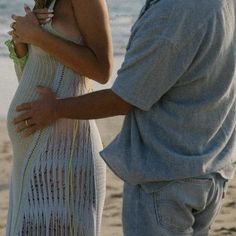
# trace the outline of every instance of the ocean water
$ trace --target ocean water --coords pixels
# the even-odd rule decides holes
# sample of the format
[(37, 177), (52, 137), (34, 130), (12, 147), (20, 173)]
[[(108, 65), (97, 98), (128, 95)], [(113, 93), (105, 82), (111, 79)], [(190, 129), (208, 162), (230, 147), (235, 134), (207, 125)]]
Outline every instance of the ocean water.
[[(112, 28), (113, 39), (114, 47), (114, 51), (115, 55), (124, 55), (126, 45), (130, 34), (130, 29), (132, 25), (135, 21), (140, 10), (145, 1), (146, 0), (107, 0), (107, 2), (110, 14), (110, 20)], [(11, 22), (11, 14), (21, 15), (25, 14), (24, 13), (23, 8), (23, 4), (26, 3), (30, 6), (33, 6), (34, 0), (0, 0), (0, 57), (7, 56), (7, 51), (3, 43), (3, 42), (10, 37), (6, 34), (10, 30), (9, 26)]]

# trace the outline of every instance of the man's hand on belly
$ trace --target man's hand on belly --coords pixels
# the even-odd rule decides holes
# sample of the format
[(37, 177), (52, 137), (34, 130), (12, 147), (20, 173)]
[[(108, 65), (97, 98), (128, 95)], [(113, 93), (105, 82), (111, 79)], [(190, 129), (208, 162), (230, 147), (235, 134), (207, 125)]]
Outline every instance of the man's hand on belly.
[(16, 111), (19, 112), (23, 112), (17, 117), (13, 120), (13, 124), (14, 124), (16, 128), (16, 132), (21, 133), (22, 133), (23, 137), (26, 137), (31, 135), (36, 132), (36, 131), (44, 128), (48, 126), (52, 123), (57, 119), (56, 111), (57, 103), (57, 99), (55, 95), (51, 90), (46, 88), (39, 87), (35, 89), (41, 96), (42, 97), (38, 100), (34, 102), (21, 104), (22, 105), (17, 106)]
[(28, 136), (32, 134), (38, 130), (46, 127), (57, 120), (62, 118), (67, 119), (77, 119), (82, 120), (97, 119), (121, 115), (126, 115), (133, 110), (133, 106), (124, 100), (110, 89), (101, 90), (92, 93), (86, 94), (80, 96), (57, 99), (54, 93), (48, 89), (42, 87), (37, 89), (41, 96), (39, 100), (30, 103), (26, 103), (18, 106), (17, 109), (18, 112), (25, 112), (16, 117), (13, 122), (16, 126), (18, 132), (23, 132), (23, 136)]

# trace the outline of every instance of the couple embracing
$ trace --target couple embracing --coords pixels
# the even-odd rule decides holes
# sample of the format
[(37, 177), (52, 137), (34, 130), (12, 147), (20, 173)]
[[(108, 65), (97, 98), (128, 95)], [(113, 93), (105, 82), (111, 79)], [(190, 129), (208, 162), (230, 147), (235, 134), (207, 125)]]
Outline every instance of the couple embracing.
[[(11, 32), (12, 40), (7, 42), (19, 81), (19, 85), (8, 111), (8, 129), (13, 149), (13, 165), (11, 181), (7, 230), (7, 236), (47, 235), (52, 236), (99, 236), (105, 195), (105, 162), (124, 182), (123, 221), (123, 231), (125, 236), (173, 236), (208, 235), (215, 218), (220, 209), (228, 181), (233, 178), (235, 168), (236, 80), (235, 75), (236, 4), (234, 0), (147, 0), (132, 30), (124, 61), (112, 88), (90, 93), (88, 81), (93, 80), (103, 84), (107, 82), (111, 74), (112, 66), (112, 46), (107, 7), (104, 0), (44, 0), (36, 2), (33, 12), (25, 5), (26, 17), (12, 16)], [(110, 117), (125, 114), (124, 126), (118, 136), (103, 150), (99, 134), (94, 119)]]

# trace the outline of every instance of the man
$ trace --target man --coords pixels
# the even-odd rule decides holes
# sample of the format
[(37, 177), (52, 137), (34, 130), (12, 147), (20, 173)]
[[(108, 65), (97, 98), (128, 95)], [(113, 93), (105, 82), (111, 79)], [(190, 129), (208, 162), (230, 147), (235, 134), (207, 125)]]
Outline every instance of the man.
[(112, 88), (77, 97), (64, 99), (57, 99), (51, 91), (45, 88), (37, 88), (42, 97), (37, 101), (20, 105), (17, 110), (22, 113), (13, 121), (21, 130), (27, 136), (61, 118), (80, 119), (94, 119), (124, 114), (126, 115), (122, 130), (117, 137), (101, 154), (105, 161), (118, 176), (125, 181), (124, 190), (123, 217), (124, 236), (149, 236), (208, 235), (209, 229), (219, 211), (224, 193), (227, 180), (232, 179), (234, 174), (235, 152), (235, 125), (236, 121), (235, 92), (236, 85), (235, 76), (235, 25), (236, 4), (235, 0), (147, 0), (136, 23), (133, 27), (124, 63), (119, 71), (118, 76)]

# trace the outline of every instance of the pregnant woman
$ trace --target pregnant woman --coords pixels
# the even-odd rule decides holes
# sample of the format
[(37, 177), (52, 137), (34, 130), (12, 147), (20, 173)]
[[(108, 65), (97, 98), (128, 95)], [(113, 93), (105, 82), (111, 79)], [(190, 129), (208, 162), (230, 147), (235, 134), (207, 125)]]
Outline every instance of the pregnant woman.
[(101, 140), (94, 121), (78, 121), (63, 119), (52, 125), (34, 134), (24, 132), (25, 128), (30, 126), (32, 132), (35, 126), (29, 118), (17, 127), (13, 126), (13, 120), (16, 115), (16, 106), (21, 103), (33, 101), (39, 96), (34, 87), (41, 86), (51, 88), (59, 98), (81, 95), (88, 92), (87, 85), (88, 78), (104, 84), (111, 74), (112, 54), (112, 48), (107, 8), (104, 0), (51, 0), (39, 2), (36, 6), (46, 7), (55, 12), (53, 20), (41, 26), (33, 13), (28, 9), (25, 17), (12, 16), (15, 22), (10, 26), (14, 29), (11, 33), (13, 39), (12, 43), (8, 42), (11, 57), (14, 61), (17, 74), (19, 81), (19, 85), (9, 109), (8, 116), (8, 130), (13, 149), (13, 162), (10, 191), (10, 196), (7, 229), (7, 236), (99, 236), (105, 193), (105, 165), (99, 156), (99, 152), (102, 148)]

